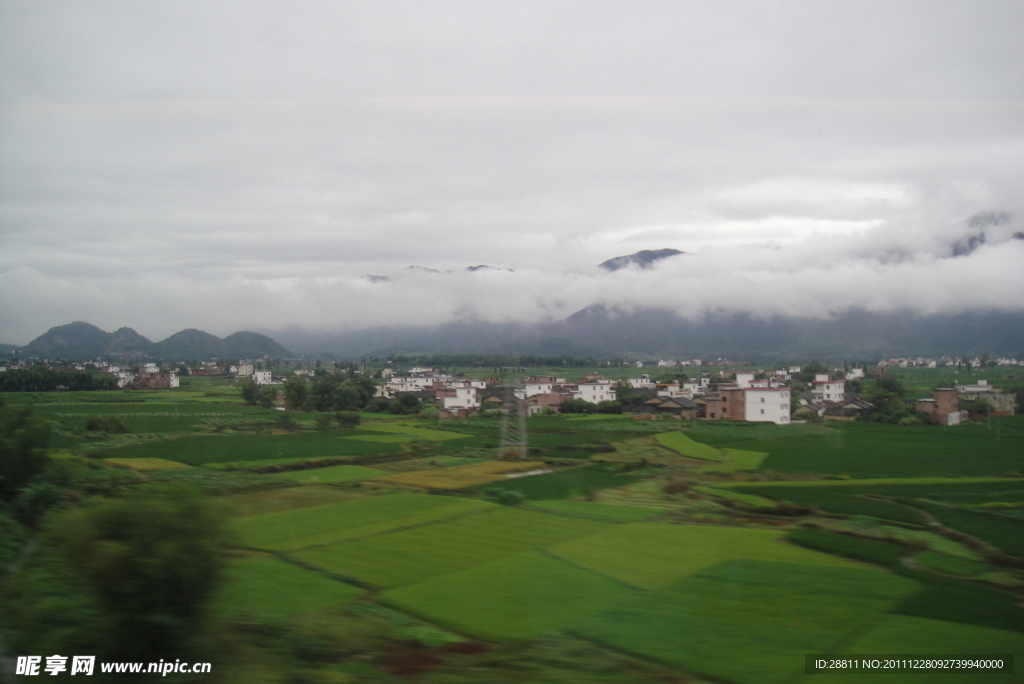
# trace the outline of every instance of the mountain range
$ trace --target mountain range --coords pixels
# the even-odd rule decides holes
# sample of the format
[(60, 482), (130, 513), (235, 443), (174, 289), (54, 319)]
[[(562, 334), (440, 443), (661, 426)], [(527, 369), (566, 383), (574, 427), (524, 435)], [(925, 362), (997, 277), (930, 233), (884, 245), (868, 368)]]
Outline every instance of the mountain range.
[(336, 333), (291, 328), (273, 333), (276, 338), (299, 354), (331, 354), (346, 358), (400, 354), (518, 353), (525, 355), (607, 358), (725, 358), (769, 362), (779, 359), (875, 359), (896, 357), (989, 356), (1024, 357), (1024, 312), (987, 311), (945, 315), (919, 316), (909, 312), (876, 313), (856, 310), (828, 319), (777, 317), (763, 319), (747, 314), (710, 315), (690, 320), (660, 309), (619, 310), (596, 304), (557, 322), (531, 324), (497, 323), (469, 320), (456, 321), (430, 328), (391, 326)]
[(111, 333), (85, 322), (78, 321), (52, 328), (23, 347), (8, 346), (8, 351), (19, 351), (23, 356), (75, 360), (88, 360), (103, 357), (137, 359), (192, 360), (260, 358), (264, 356), (286, 357), (292, 354), (266, 335), (253, 332), (237, 332), (222, 339), (198, 329), (183, 330), (159, 342), (152, 342), (131, 328), (123, 327)]

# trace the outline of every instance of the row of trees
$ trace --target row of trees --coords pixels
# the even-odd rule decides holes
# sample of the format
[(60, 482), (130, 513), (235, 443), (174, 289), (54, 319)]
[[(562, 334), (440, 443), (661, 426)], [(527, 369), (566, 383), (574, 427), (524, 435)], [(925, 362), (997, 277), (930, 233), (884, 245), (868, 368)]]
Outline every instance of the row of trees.
[(71, 369), (55, 369), (44, 366), (33, 366), (25, 368), (10, 369), (0, 374), (0, 392), (39, 392), (63, 390), (72, 391), (84, 391), (117, 389), (117, 379), (110, 375), (105, 375)]

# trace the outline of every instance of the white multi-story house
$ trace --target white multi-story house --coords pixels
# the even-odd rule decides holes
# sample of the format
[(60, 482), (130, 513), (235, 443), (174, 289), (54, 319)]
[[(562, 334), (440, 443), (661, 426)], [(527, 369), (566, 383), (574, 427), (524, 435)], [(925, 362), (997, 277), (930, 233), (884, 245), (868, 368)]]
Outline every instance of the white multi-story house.
[(547, 394), (553, 392), (554, 383), (548, 382), (525, 382), (525, 397), (531, 397), (540, 394)]
[(173, 372), (169, 372), (169, 388), (178, 388), (180, 385), (179, 379), (177, 374)]
[(735, 374), (735, 383), (737, 387), (743, 388), (750, 387), (753, 382), (755, 377), (755, 373), (751, 371), (737, 371)]
[(132, 373), (124, 371), (119, 371), (113, 374), (117, 376), (117, 381), (118, 387), (124, 387), (131, 384), (135, 380), (135, 375)]
[(824, 380), (817, 380), (812, 383), (811, 391), (815, 399), (836, 402), (843, 402), (845, 399), (845, 381), (839, 380), (829, 380), (826, 375)]
[(252, 378), (257, 385), (266, 385), (272, 383), (272, 375), (270, 370), (259, 370), (252, 373)]
[(845, 374), (845, 377), (847, 380), (862, 379), (866, 376), (863, 368), (854, 368)]
[(579, 399), (596, 404), (605, 401), (614, 401), (616, 398), (615, 390), (610, 381), (601, 381), (603, 382), (581, 383), (577, 386), (577, 391), (573, 394), (573, 398)]
[(786, 424), (790, 423), (791, 403), (791, 392), (789, 388), (746, 388), (744, 392), (745, 406), (745, 420), (753, 422), (772, 422), (778, 424)]
[(649, 374), (641, 374), (640, 378), (629, 378), (627, 381), (630, 386), (635, 389), (653, 389), (657, 386), (651, 379)]
[(254, 373), (254, 369), (253, 364), (249, 363), (238, 364), (237, 371), (238, 376), (246, 377), (250, 376)]
[(468, 387), (451, 387), (437, 391), (437, 396), (443, 400), (443, 408), (447, 410), (480, 408), (480, 402), (479, 394), (476, 389)]

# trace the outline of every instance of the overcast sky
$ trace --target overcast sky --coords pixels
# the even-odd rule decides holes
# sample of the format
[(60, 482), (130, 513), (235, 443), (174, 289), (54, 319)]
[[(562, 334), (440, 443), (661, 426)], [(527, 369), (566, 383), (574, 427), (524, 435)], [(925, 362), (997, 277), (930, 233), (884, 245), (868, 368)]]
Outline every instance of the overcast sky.
[[(55, 325), (83, 319), (110, 330), (126, 324), (155, 341), (188, 326), (223, 335), (242, 329), (349, 329), (397, 322), (427, 324), (459, 317), (529, 321), (564, 317), (591, 303), (665, 307), (686, 315), (723, 310), (826, 316), (852, 308), (925, 312), (1024, 308), (1024, 226), (1024, 3), (1019, 0), (688, 1), (228, 1), (0, 0), (0, 342), (23, 344)], [(595, 265), (614, 256), (665, 246), (688, 252), (648, 271), (601, 272)], [(980, 212), (1002, 212), (976, 252), (953, 259), (951, 245), (983, 229), (966, 221)], [(510, 270), (464, 272), (479, 263)]]

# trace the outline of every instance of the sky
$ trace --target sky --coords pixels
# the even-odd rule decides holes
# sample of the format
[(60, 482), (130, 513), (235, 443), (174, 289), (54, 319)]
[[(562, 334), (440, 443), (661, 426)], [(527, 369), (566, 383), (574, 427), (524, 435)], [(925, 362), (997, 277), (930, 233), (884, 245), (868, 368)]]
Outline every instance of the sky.
[[(725, 0), (392, 0), (264, 1), (0, 0), (0, 342), (24, 344), (53, 326), (84, 319), (110, 331), (125, 325), (156, 341), (189, 326), (216, 334), (295, 327), (342, 331), (388, 324), (430, 325), (456, 319), (531, 322), (561, 319), (590, 304), (664, 308), (685, 316), (724, 311), (827, 317), (852, 309), (922, 313), (1024, 309), (1024, 227), (1024, 8), (1020, 0), (780, 0), (772, 2)], [(684, 250), (650, 270), (603, 271), (596, 264), (640, 249)], [(955, 245), (984, 232), (985, 244), (954, 258)]]

